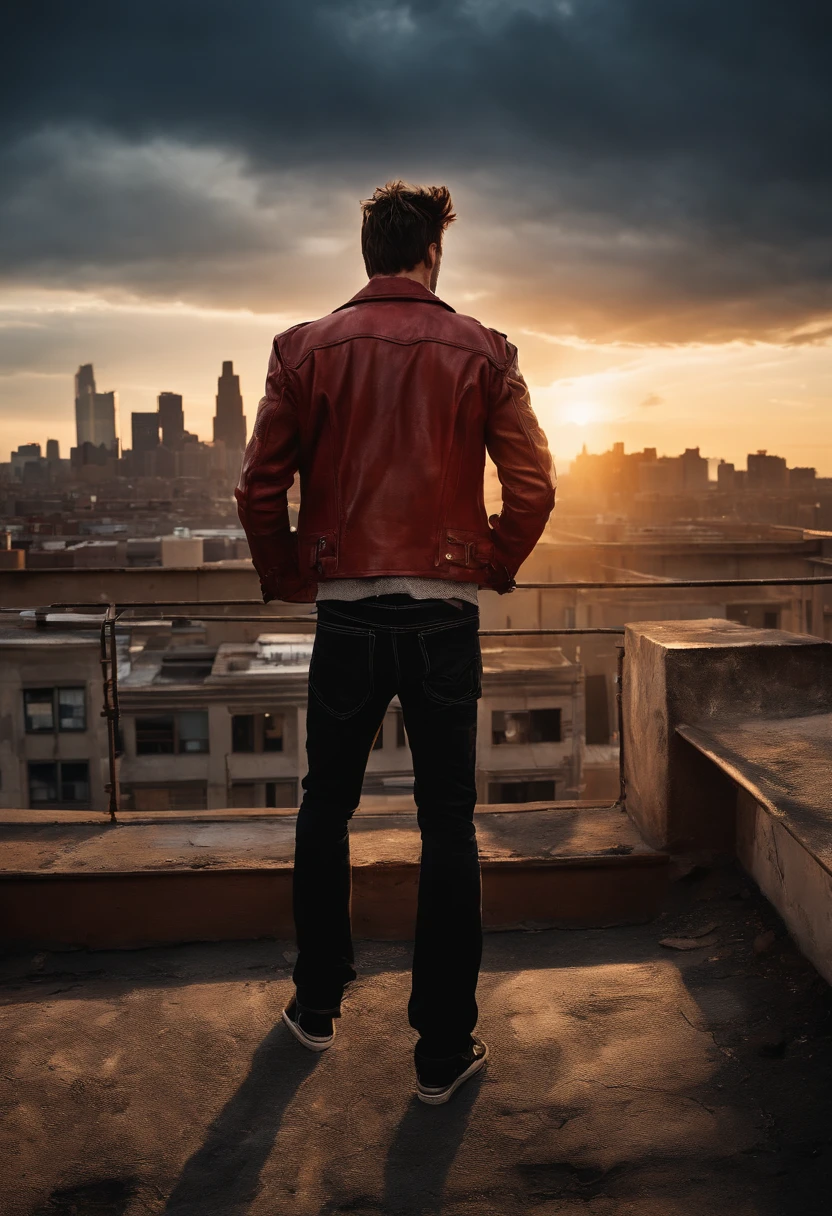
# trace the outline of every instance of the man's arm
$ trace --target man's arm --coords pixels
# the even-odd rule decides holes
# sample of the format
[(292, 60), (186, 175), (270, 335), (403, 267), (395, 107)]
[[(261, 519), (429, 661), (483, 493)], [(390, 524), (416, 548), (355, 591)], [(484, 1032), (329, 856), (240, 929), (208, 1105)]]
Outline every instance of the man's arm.
[(298, 564), (296, 535), (290, 531), (287, 496), (298, 467), (299, 441), (297, 413), (275, 338), (266, 381), (266, 393), (260, 402), (253, 432), (244, 456), (239, 484), (235, 492), (239, 516), (247, 537), (254, 565), (258, 573), (265, 602), (275, 599), (306, 602), (315, 600), (316, 583), (301, 580)]
[(546, 438), (538, 423), (530, 402), (528, 389), (518, 367), (516, 348), (506, 341), (508, 360), (504, 369), (495, 373), (495, 390), (486, 425), (486, 444), (488, 452), (495, 464), (501, 485), (503, 503), (501, 513), (490, 517), (495, 548), (493, 588), (501, 592), (512, 590), (517, 570), (536, 544), (554, 507), (557, 480)]

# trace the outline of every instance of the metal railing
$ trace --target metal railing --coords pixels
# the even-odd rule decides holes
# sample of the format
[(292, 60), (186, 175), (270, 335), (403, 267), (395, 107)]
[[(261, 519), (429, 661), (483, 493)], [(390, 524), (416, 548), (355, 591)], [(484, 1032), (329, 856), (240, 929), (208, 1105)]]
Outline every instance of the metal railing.
[[(281, 615), (267, 612), (262, 601), (251, 599), (198, 600), (82, 601), (56, 603), (23, 611), (31, 612), (36, 626), (43, 628), (60, 623), (61, 615), (82, 610), (104, 610), (99, 633), (104, 696), (102, 715), (107, 721), (108, 757), (108, 813), (112, 822), (116, 822), (120, 803), (118, 764), (120, 717), (118, 692), (117, 625), (138, 624), (142, 620), (173, 620), (182, 618), (182, 610), (260, 607), (260, 613), (234, 614), (198, 612), (199, 622), (277, 624), (316, 624), (313, 605), (308, 613)], [(800, 587), (832, 586), (832, 576), (678, 580), (656, 576), (656, 581), (525, 582), (516, 584), (516, 590), (553, 590), (560, 591), (623, 590), (658, 591), (679, 589)], [(623, 627), (516, 628), (484, 629), (478, 631), (482, 637), (565, 636), (624, 636)], [(619, 745), (619, 796), (612, 805), (623, 807), (626, 799), (624, 763), (623, 678), (624, 646), (620, 644), (617, 649), (616, 702)], [(22, 610), (0, 609), (5, 612)]]

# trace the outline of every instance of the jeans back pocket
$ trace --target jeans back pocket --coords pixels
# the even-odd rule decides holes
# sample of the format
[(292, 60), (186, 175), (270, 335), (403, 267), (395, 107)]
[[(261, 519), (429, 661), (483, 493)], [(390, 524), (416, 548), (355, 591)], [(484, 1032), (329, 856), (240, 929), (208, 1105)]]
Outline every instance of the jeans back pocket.
[(336, 718), (351, 718), (366, 704), (373, 690), (373, 669), (372, 662), (375, 638), (372, 632), (336, 627), (318, 622), (309, 673), (309, 690), (324, 708)]
[(429, 699), (439, 704), (450, 705), (478, 699), (481, 695), (482, 666), (478, 632), (478, 618), (473, 618), (420, 632), (419, 640), (424, 666), (423, 689)]

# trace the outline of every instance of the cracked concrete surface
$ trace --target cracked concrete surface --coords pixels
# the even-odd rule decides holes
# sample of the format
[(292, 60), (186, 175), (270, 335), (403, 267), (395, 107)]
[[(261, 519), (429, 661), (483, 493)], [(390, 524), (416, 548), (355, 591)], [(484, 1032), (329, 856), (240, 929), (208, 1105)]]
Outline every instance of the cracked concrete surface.
[[(294, 848), (295, 815), (265, 813), (260, 823), (238, 817), (216, 823), (138, 822), (128, 819), (113, 826), (100, 815), (97, 821), (38, 822), (39, 812), (0, 812), (0, 872), (94, 872), (164, 870), (211, 865), (244, 868), (291, 868)], [(476, 817), (481, 859), (486, 862), (513, 859), (541, 859), (597, 856), (646, 858), (655, 852), (644, 843), (630, 820), (616, 807), (596, 807), (589, 810), (565, 807), (545, 810), (504, 812), (481, 808)], [(352, 864), (365, 865), (394, 861), (418, 864), (421, 846), (415, 815), (389, 814), (357, 814), (351, 824)]]
[[(412, 1098), (411, 1034), (406, 1025), (409, 949), (396, 943), (362, 943), (360, 979), (348, 996), (334, 1049), (320, 1058), (303, 1051), (277, 1020), (289, 985), (290, 943), (250, 942), (113, 953), (77, 952), (7, 958), (2, 966), (2, 1106), (0, 1210), (8, 1216), (127, 1216), (142, 1213), (211, 1216), (317, 1216), (350, 1212), (382, 1216), (578, 1216), (815, 1216), (827, 1212), (832, 1138), (832, 993), (794, 948), (772, 910), (735, 870), (697, 871), (675, 886), (672, 907), (659, 922), (634, 928), (501, 934), (487, 937), (481, 990), (481, 1031), (494, 1052), (488, 1070), (444, 1108), (426, 1108)], [(688, 935), (715, 921), (718, 943), (682, 953), (661, 948), (660, 938)], [(754, 950), (767, 929), (775, 930), (773, 945)]]

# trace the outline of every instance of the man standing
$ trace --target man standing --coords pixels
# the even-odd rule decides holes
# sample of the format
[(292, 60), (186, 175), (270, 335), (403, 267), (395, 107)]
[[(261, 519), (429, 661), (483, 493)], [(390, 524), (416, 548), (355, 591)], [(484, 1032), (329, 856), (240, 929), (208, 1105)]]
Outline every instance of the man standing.
[[(555, 476), (547, 444), (533, 412), (514, 348), (503, 335), (457, 313), (435, 294), (445, 229), (455, 218), (447, 187), (422, 188), (392, 181), (363, 203), (362, 250), (369, 281), (351, 300), (320, 320), (295, 326), (274, 340), (266, 385), (236, 494), (265, 601), (318, 601), (318, 625), (310, 667), (307, 724), (308, 771), (295, 834), (294, 909), (299, 955), (294, 971), (296, 995), (282, 1015), (293, 1033), (306, 1047), (320, 1052), (332, 1044), (345, 986), (355, 977), (350, 919), (349, 821), (359, 802), (367, 759), (391, 699), (398, 694), (413, 761), (422, 852), (409, 1021), (420, 1035), (415, 1050), (418, 1097), (430, 1104), (442, 1103), (486, 1062), (487, 1048), (474, 1034), (478, 1014), (475, 996), (482, 950), (480, 872), (474, 823), (477, 701), (481, 693), (477, 592), (480, 586), (504, 593), (513, 589), (515, 572), (537, 542), (555, 503)], [(501, 515), (485, 516), (483, 485), (486, 450), (498, 469), (503, 501)], [(286, 496), (297, 470), (300, 474), (301, 502), (297, 533), (290, 531)]]

